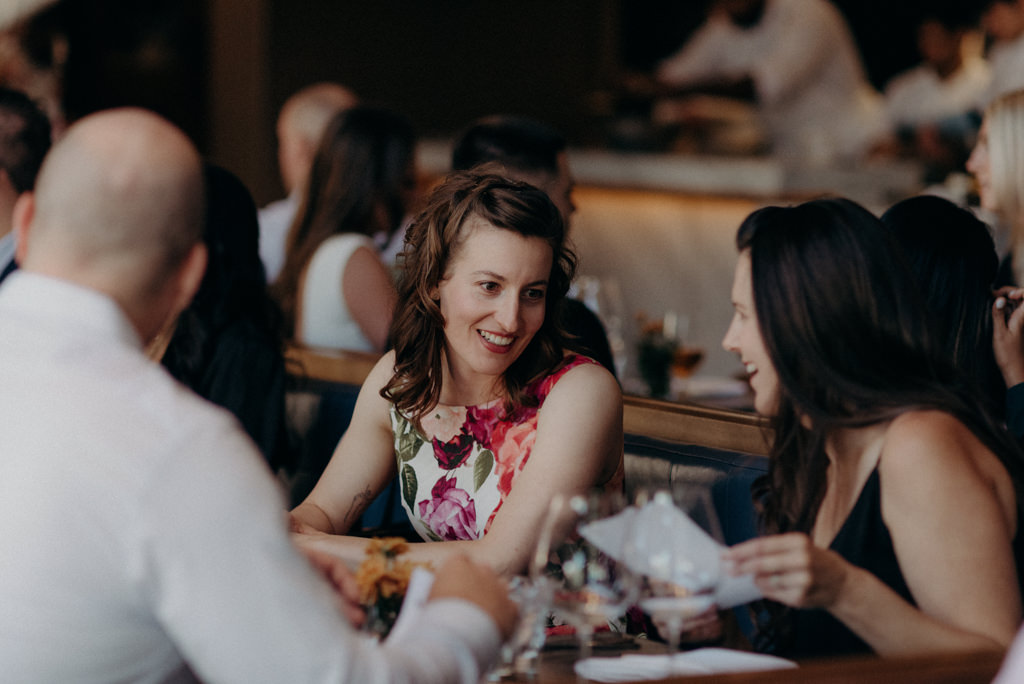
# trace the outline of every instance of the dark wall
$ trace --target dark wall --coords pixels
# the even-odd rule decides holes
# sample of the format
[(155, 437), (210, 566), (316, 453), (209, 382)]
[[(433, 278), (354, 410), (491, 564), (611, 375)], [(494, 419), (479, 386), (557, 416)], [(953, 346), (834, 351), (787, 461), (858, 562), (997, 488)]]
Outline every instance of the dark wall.
[(409, 113), (423, 134), (450, 134), (478, 116), (504, 111), (540, 117), (579, 138), (585, 138), (592, 122), (595, 96), (609, 86), (609, 69), (616, 61), (614, 0), (517, 0), (513, 2), (471, 2), (467, 0), (394, 0), (387, 2), (337, 2), (333, 0), (307, 0), (300, 4), (284, 0), (271, 1), (270, 91), (275, 111), (289, 94), (306, 83), (323, 79), (335, 80), (354, 88), (362, 97)]

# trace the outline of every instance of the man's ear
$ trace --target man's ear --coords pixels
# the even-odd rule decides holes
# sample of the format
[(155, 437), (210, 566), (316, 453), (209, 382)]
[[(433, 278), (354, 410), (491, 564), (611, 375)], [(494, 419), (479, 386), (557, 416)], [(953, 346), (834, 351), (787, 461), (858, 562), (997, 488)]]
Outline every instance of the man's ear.
[(191, 249), (179, 268), (176, 276), (177, 284), (177, 299), (175, 303), (175, 311), (176, 315), (185, 309), (189, 305), (199, 288), (206, 270), (208, 255), (207, 249), (204, 243), (198, 241)]
[(24, 263), (28, 248), (30, 228), (34, 218), (35, 210), (34, 194), (30, 191), (26, 191), (18, 197), (13, 210), (13, 228), (15, 235), (16, 246), (15, 261), (20, 265)]

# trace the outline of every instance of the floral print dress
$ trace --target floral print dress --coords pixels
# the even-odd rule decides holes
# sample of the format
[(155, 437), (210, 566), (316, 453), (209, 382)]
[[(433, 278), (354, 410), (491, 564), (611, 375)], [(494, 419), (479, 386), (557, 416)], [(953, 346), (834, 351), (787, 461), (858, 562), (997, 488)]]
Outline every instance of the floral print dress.
[(538, 398), (538, 407), (521, 408), (506, 416), (502, 400), (471, 407), (439, 405), (421, 419), (423, 433), (417, 430), (409, 419), (392, 406), (390, 412), (403, 505), (416, 531), (427, 541), (473, 540), (483, 537), (530, 456), (535, 441), (539, 409), (555, 384), (572, 368), (595, 361), (583, 356), (574, 356), (557, 371), (530, 384), (525, 390)]

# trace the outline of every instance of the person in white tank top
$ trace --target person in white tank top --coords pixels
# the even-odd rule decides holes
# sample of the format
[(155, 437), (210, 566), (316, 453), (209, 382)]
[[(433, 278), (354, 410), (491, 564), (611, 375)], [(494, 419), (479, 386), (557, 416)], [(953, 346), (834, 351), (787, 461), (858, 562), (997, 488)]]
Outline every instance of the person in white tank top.
[(410, 123), (402, 115), (376, 108), (360, 106), (339, 113), (328, 125), (313, 162), (299, 211), (290, 229), (284, 267), (271, 289), (284, 313), (287, 330), (296, 342), (310, 346), (376, 352), (384, 351), (395, 300), (392, 277), (378, 256), (371, 236), (379, 232), (393, 233), (400, 226), (415, 186), (413, 160), (415, 137)]

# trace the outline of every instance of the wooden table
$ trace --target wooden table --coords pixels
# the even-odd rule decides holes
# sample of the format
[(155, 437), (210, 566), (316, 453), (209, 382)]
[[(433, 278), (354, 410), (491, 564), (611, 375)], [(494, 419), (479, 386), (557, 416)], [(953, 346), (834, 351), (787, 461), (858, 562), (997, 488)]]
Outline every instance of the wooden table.
[[(989, 684), (997, 673), (1003, 658), (999, 653), (967, 653), (891, 658), (864, 657), (860, 656), (805, 662), (795, 669), (755, 672), (675, 677), (659, 681), (686, 684), (823, 684)], [(547, 650), (542, 654), (537, 677), (531, 680), (522, 678), (505, 681), (524, 682), (532, 681), (536, 684), (579, 684), (572, 668), (576, 653), (573, 649)], [(607, 652), (595, 652), (595, 655), (612, 655)]]

